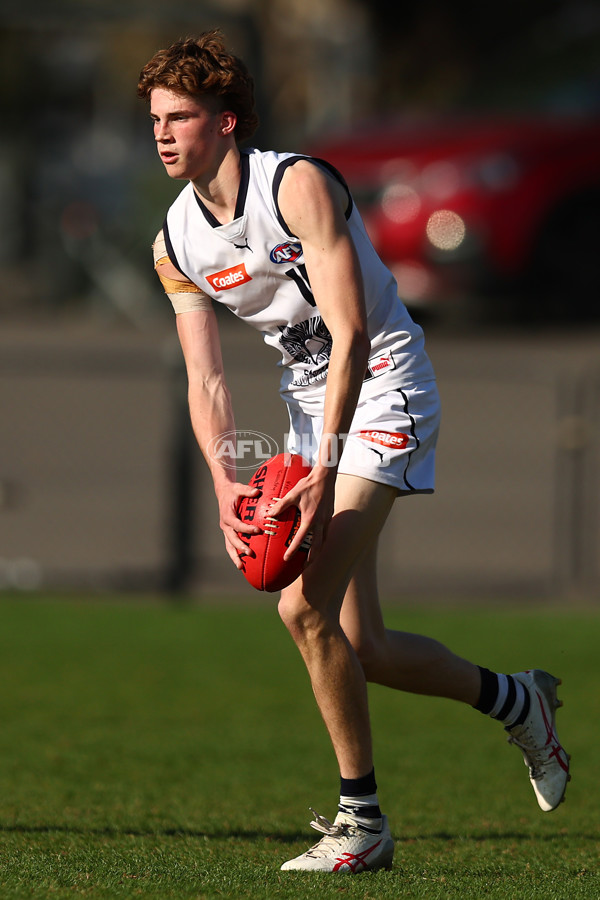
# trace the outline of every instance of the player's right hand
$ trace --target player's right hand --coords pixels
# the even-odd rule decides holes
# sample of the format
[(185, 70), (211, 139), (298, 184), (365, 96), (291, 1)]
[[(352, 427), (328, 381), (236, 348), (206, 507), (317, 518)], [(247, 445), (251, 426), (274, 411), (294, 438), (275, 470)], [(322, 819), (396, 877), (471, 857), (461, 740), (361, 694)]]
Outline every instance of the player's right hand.
[(239, 534), (253, 535), (261, 533), (261, 529), (257, 526), (241, 520), (238, 514), (239, 504), (243, 498), (256, 498), (261, 494), (260, 490), (245, 484), (233, 482), (229, 482), (216, 491), (219, 509), (219, 523), (224, 535), (226, 550), (238, 570), (242, 568), (242, 557), (248, 555), (254, 555), (252, 551), (242, 539)]

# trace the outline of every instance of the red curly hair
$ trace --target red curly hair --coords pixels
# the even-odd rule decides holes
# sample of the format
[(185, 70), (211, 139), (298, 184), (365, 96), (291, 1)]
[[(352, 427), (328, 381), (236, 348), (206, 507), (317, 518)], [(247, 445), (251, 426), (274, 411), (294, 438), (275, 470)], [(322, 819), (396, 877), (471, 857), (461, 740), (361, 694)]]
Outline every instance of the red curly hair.
[(236, 114), (237, 120), (235, 135), (238, 142), (250, 138), (258, 126), (258, 117), (255, 111), (254, 82), (243, 61), (228, 51), (225, 46), (222, 33), (218, 30), (202, 33), (199, 37), (177, 41), (168, 48), (158, 51), (141, 70), (137, 91), (139, 97), (149, 102), (153, 88), (161, 88), (195, 97), (213, 98), (217, 101), (220, 111), (230, 110)]

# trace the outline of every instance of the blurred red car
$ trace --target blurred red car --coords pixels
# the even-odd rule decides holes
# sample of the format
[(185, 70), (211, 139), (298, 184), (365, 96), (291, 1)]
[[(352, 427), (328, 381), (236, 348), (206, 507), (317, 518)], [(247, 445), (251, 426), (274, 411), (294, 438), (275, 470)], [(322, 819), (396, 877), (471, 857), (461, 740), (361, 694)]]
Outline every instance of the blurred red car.
[(309, 148), (309, 152), (333, 163), (347, 179), (375, 246), (398, 280), (399, 291), (408, 306), (438, 308), (464, 296), (518, 296), (518, 309), (529, 318), (542, 318), (560, 313), (588, 317), (597, 315), (600, 281), (597, 246), (600, 235), (600, 120), (582, 117), (458, 118), (366, 127), (332, 136)]

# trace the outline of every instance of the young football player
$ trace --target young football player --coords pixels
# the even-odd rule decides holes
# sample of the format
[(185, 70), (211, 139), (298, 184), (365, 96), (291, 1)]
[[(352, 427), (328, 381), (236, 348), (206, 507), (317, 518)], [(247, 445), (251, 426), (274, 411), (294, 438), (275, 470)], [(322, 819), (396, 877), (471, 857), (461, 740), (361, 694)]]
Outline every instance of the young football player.
[(292, 503), (301, 510), (301, 525), (288, 553), (293, 553), (310, 530), (313, 542), (308, 566), (301, 577), (282, 592), (278, 609), (303, 658), (339, 764), (340, 802), (333, 823), (316, 813), (312, 825), (323, 836), (310, 850), (283, 864), (282, 869), (351, 873), (391, 866), (394, 846), (386, 817), (381, 812), (375, 779), (366, 682), (373, 682), (403, 691), (460, 700), (500, 721), (523, 754), (540, 808), (552, 811), (564, 797), (570, 763), (554, 729), (557, 679), (540, 670), (500, 675), (460, 658), (432, 638), (386, 629), (378, 601), (376, 566), (377, 538), (395, 501), (410, 494), (434, 491), (434, 457), (439, 421), (439, 401), (433, 369), (424, 349), (424, 336), (398, 297), (394, 278), (376, 255), (343, 177), (324, 161), (295, 154), (239, 148), (257, 128), (252, 79), (242, 61), (227, 50), (219, 31), (180, 41), (157, 53), (142, 69), (137, 93), (149, 103), (157, 150), (168, 175), (187, 183), (169, 210), (154, 246), (155, 267), (173, 306), (188, 375), (190, 412), (194, 431), (212, 475), (227, 552), (238, 569), (248, 548), (239, 535), (257, 533), (256, 527), (237, 518), (239, 499), (257, 494), (237, 480), (226, 460), (210, 457), (210, 441), (235, 428), (222, 360), (215, 305), (221, 303), (264, 335), (264, 340), (281, 353), (281, 394), (290, 414), (289, 451), (300, 452), (313, 445), (312, 471), (271, 510), (275, 517)]

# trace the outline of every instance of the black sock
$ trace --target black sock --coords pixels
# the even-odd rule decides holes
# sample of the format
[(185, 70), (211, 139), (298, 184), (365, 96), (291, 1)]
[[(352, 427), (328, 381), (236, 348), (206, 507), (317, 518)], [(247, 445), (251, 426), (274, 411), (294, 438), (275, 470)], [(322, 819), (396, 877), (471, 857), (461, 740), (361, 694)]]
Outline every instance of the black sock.
[(377, 786), (373, 770), (365, 776), (355, 779), (346, 779), (340, 776), (340, 798), (339, 811), (354, 816), (358, 821), (363, 820), (381, 819), (381, 812), (377, 796)]

